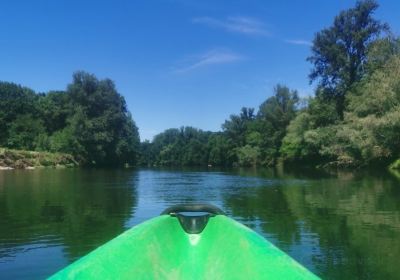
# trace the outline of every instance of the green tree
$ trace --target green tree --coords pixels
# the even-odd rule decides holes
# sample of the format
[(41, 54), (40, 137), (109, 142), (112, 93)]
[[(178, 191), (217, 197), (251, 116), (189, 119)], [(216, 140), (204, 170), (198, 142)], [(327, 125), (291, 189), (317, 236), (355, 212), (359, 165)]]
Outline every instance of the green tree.
[(260, 161), (260, 155), (261, 157), (260, 148), (258, 147), (254, 147), (249, 145), (245, 145), (236, 149), (238, 158), (238, 164), (241, 166), (255, 166), (259, 165)]
[(262, 139), (260, 145), (264, 165), (274, 165), (279, 155), (279, 150), (282, 144), (282, 140), (286, 133), (286, 128), (292, 119), (296, 116), (297, 106), (299, 100), (297, 91), (288, 89), (290, 88), (278, 84), (274, 89), (274, 95), (261, 104), (257, 115), (257, 119), (259, 122), (259, 128), (260, 135), (257, 137)]
[(78, 150), (73, 153), (80, 156), (83, 155), (87, 162), (91, 164), (110, 165), (120, 164), (124, 163), (135, 164), (139, 145), (139, 139), (138, 130), (129, 112), (128, 112), (124, 98), (116, 91), (114, 83), (110, 79), (99, 80), (93, 75), (83, 72), (76, 72), (73, 76), (73, 82), (68, 86), (67, 93), (71, 101), (73, 113), (69, 121), (73, 138), (79, 143)]
[(38, 106), (40, 117), (44, 123), (46, 129), (48, 134), (51, 134), (55, 132), (63, 129), (67, 124), (67, 120), (70, 116), (72, 112), (72, 108), (69, 96), (66, 92), (62, 91), (51, 91), (47, 93), (39, 96), (38, 102)]
[(233, 144), (237, 147), (245, 146), (246, 142), (246, 135), (249, 125), (255, 119), (254, 108), (249, 108), (243, 107), (240, 114), (236, 115), (232, 114), (229, 120), (226, 120), (222, 126), (224, 133), (231, 139)]
[(33, 150), (37, 148), (40, 136), (44, 134), (45, 130), (42, 122), (40, 119), (34, 118), (29, 113), (24, 115), (19, 115), (11, 124), (8, 132), (7, 147), (16, 149)]
[(313, 41), (312, 54), (308, 59), (314, 66), (310, 75), (311, 82), (318, 80), (319, 93), (328, 98), (333, 98), (336, 102), (336, 109), (342, 119), (345, 108), (345, 95), (352, 85), (363, 77), (366, 71), (367, 56), (367, 52), (369, 45), (378, 38), (382, 32), (388, 30), (388, 26), (373, 18), (373, 14), (378, 7), (378, 3), (373, 0), (366, 0), (357, 2), (355, 7), (341, 12), (335, 18), (332, 26), (317, 33)]
[(180, 150), (174, 148), (180, 146), (182, 149), (182, 143), (180, 143), (180, 133), (179, 129), (172, 128), (174, 129), (168, 129), (161, 133), (155, 136), (152, 143), (153, 147), (153, 150), (155, 154), (155, 161), (150, 165), (174, 165), (179, 166), (181, 165), (180, 160)]
[(156, 153), (154, 149), (153, 142), (152, 144), (149, 140), (145, 140), (145, 141), (140, 143), (139, 153), (139, 157), (138, 164), (142, 166), (153, 166), (155, 163), (157, 154)]
[(365, 69), (368, 69), (368, 73), (373, 73), (375, 70), (382, 69), (389, 60), (393, 58), (393, 56), (400, 54), (400, 39), (393, 36), (389, 36), (377, 40), (373, 42), (369, 45), (368, 52), (367, 51), (368, 62)]
[[(291, 121), (287, 129), (287, 133), (283, 139), (281, 148), (280, 149), (280, 153), (285, 160), (288, 161), (302, 160), (310, 156), (311, 152), (307, 147), (305, 140), (305, 134), (310, 128), (311, 118), (308, 112), (304, 111), (304, 112), (299, 113), (295, 119)], [(318, 153), (318, 151), (315, 152)]]
[(316, 97), (308, 99), (308, 106), (306, 109), (309, 115), (310, 119), (309, 118), (310, 124), (310, 128), (315, 128), (328, 126), (340, 122), (340, 117), (337, 111), (336, 106), (336, 102), (333, 100), (324, 98), (319, 94), (317, 92)]
[(208, 162), (208, 141), (211, 134), (210, 132), (206, 132), (192, 127), (182, 127), (179, 129), (168, 129), (161, 133), (155, 136), (151, 143), (147, 142), (141, 143), (141, 157), (142, 161), (141, 164), (150, 166), (154, 165), (169, 166), (206, 166)]
[[(13, 122), (17, 119), (19, 115), (31, 115), (32, 117), (36, 117), (38, 113), (37, 103), (38, 97), (33, 90), (13, 83), (4, 82), (0, 82), (0, 146), (7, 146), (9, 141), (8, 142), (9, 134), (9, 130)], [(16, 145), (13, 144), (14, 148), (21, 148)], [(14, 132), (18, 129), (14, 126)], [(18, 126), (22, 125), (20, 123)]]
[(215, 166), (231, 166), (234, 161), (236, 156), (231, 141), (227, 138), (225, 134), (221, 133), (216, 133), (211, 135), (207, 144), (208, 146), (208, 164)]
[(400, 74), (400, 55), (396, 55), (391, 57), (381, 69), (376, 71), (359, 85), (349, 96), (349, 110), (345, 117), (345, 123), (342, 129), (346, 131), (343, 135), (345, 141), (355, 148), (356, 152), (348, 151), (349, 155), (356, 159), (362, 160), (365, 164), (382, 161), (390, 161), (400, 157), (400, 82), (399, 78)]
[(344, 121), (334, 121), (332, 106), (328, 103), (323, 103), (318, 97), (310, 101), (310, 106), (302, 111), (290, 124), (281, 148), (282, 155), (287, 161), (306, 160), (315, 164), (320, 163), (324, 165), (354, 167), (382, 163), (387, 164), (400, 157), (400, 84), (398, 78), (400, 74), (400, 54), (392, 51), (393, 55), (388, 55), (387, 45), (380, 42), (374, 47), (380, 46), (381, 54), (377, 47), (372, 54), (380, 60), (370, 59), (366, 66), (370, 67), (369, 62), (375, 70), (367, 75), (359, 82), (355, 84), (346, 96), (347, 108), (344, 113)]

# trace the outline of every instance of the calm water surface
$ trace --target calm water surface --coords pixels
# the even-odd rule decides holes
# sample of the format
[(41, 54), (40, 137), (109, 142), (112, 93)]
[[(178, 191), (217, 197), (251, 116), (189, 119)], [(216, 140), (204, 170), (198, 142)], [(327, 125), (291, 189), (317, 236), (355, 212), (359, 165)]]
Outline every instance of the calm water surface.
[(198, 171), (148, 170), (75, 170), (0, 171), (0, 279), (42, 279), (51, 274), (136, 224), (155, 216), (171, 204), (196, 201), (210, 202), (223, 208), (227, 214), (255, 230), (318, 275), (326, 279), (400, 279), (400, 179), (390, 174), (355, 174), (347, 173), (330, 175), (313, 172), (286, 172), (274, 170)]

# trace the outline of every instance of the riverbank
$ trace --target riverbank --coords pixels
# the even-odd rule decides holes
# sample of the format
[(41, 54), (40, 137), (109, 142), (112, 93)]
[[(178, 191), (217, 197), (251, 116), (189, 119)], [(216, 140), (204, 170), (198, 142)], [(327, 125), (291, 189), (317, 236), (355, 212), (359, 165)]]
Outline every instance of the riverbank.
[(30, 151), (19, 150), (15, 150), (4, 148), (0, 148), (0, 170), (19, 169), (51, 168), (66, 168), (75, 167), (79, 165), (72, 155), (59, 153), (42, 152)]

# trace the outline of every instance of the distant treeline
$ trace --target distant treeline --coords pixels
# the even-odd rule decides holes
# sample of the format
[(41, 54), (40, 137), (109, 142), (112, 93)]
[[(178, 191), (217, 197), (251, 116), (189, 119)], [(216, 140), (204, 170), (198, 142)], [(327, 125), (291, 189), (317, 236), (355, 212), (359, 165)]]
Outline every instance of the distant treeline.
[(392, 35), (388, 26), (375, 19), (373, 15), (378, 6), (374, 0), (358, 1), (355, 7), (341, 12), (335, 19), (331, 26), (316, 33), (311, 49), (312, 53), (307, 59), (313, 66), (310, 76), (310, 82), (316, 84), (315, 96), (301, 100), (295, 90), (291, 90), (283, 85), (277, 85), (274, 90), (274, 95), (260, 105), (257, 112), (252, 108), (242, 108), (240, 114), (231, 116), (222, 126), (222, 132), (212, 133), (189, 127), (178, 129), (169, 129), (155, 137), (152, 142), (141, 143), (141, 152), (140, 163), (146, 165), (159, 165), (182, 166), (192, 165), (239, 166), (267, 166), (274, 165), (279, 161), (324, 166), (357, 167), (378, 164), (386, 166), (400, 157), (400, 40)]
[(94, 76), (84, 72), (78, 72), (73, 75), (73, 82), (68, 86), (66, 91), (53, 91), (46, 93), (36, 93), (32, 90), (12, 83), (0, 82), (0, 146), (15, 149), (58, 152), (72, 154), (81, 164), (98, 165), (136, 164), (139, 142), (138, 130), (127, 109), (124, 98), (116, 91), (114, 83), (109, 79), (99, 80)]
[(65, 91), (51, 92), (44, 94), (10, 83), (0, 83), (0, 146), (18, 149), (72, 153), (81, 163), (101, 165), (137, 164), (151, 166), (270, 166), (282, 162), (327, 166), (356, 167), (378, 164), (387, 165), (400, 158), (400, 40), (392, 34), (389, 27), (375, 19), (373, 15), (378, 6), (374, 0), (357, 1), (355, 7), (341, 12), (336, 16), (332, 25), (315, 34), (311, 49), (311, 56), (306, 59), (313, 65), (309, 80), (316, 85), (314, 97), (300, 99), (297, 92), (281, 84), (274, 87), (274, 94), (263, 102), (256, 111), (252, 108), (243, 108), (239, 114), (233, 115), (222, 125), (222, 132), (207, 132), (191, 127), (183, 127), (179, 129), (169, 129), (155, 136), (152, 142), (147, 141), (139, 143), (138, 130), (127, 109), (124, 98), (117, 92), (111, 79), (99, 80), (94, 76), (84, 72), (75, 73), (72, 82)]

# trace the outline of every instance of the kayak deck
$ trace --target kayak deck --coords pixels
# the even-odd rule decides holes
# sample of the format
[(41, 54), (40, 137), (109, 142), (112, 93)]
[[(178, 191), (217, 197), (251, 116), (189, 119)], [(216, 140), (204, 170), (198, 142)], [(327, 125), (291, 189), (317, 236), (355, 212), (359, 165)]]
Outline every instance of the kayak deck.
[(210, 218), (204, 230), (198, 234), (188, 234), (182, 228), (177, 218), (169, 215), (161, 215), (132, 228), (54, 275), (49, 279), (320, 279), (290, 257), (252, 230), (233, 220), (223, 215), (218, 215)]

